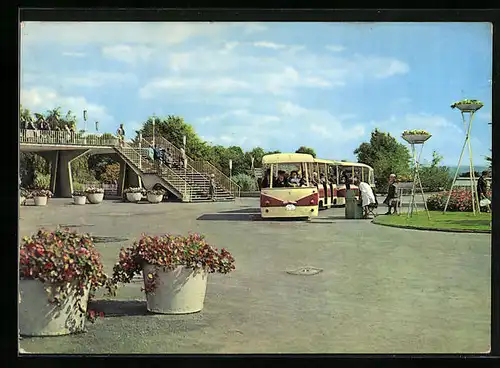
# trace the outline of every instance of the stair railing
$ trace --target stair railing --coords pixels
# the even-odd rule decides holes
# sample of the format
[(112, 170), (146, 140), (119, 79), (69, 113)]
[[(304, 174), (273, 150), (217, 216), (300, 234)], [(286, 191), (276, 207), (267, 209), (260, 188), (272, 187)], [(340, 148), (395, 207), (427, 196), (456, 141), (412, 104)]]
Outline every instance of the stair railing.
[[(204, 160), (195, 161), (186, 154), (188, 167), (192, 167), (197, 172), (209, 180), (211, 175), (213, 174), (216, 182), (225, 189), (229, 191), (229, 193), (235, 197), (240, 195), (241, 190), (240, 186), (228, 177), (208, 161)], [(162, 136), (155, 136), (155, 143), (160, 146), (171, 152), (174, 160), (182, 160), (182, 151), (176, 146)], [(152, 137), (147, 137), (148, 140), (152, 141)]]

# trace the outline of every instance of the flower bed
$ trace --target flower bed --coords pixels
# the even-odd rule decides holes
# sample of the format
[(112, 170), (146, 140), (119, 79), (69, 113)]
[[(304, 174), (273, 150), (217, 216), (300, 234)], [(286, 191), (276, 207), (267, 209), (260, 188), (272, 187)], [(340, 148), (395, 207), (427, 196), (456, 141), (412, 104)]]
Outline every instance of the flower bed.
[[(453, 190), (448, 204), (447, 211), (472, 212), (472, 196), (470, 190), (457, 189)], [(449, 193), (449, 191), (445, 191), (432, 195), (427, 198), (427, 206), (429, 210), (434, 211), (442, 211), (444, 210)], [(491, 198), (491, 192), (489, 192), (487, 197)]]

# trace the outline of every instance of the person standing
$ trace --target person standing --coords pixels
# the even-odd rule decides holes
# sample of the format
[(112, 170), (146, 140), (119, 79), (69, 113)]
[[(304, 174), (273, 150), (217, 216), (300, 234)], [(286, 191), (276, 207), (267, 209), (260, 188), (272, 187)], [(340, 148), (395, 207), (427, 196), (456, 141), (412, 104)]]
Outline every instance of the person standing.
[(122, 123), (117, 130), (117, 134), (120, 146), (121, 147), (123, 148), (124, 146), (125, 131)]
[(213, 174), (212, 173), (210, 177), (209, 190), (209, 194), (212, 201), (216, 201), (216, 188), (215, 175)]
[(390, 174), (388, 182), (388, 192), (386, 197), (383, 203), (387, 205), (388, 207), (388, 211), (384, 214), (386, 215), (390, 215), (391, 213), (392, 208), (394, 208), (394, 213), (397, 214), (397, 195), (396, 190), (397, 192), (396, 181), (396, 175), (394, 174)]
[(482, 201), (487, 203), (487, 205), (483, 206), (480, 205), (480, 207), (485, 207), (489, 213), (490, 209), (490, 200), (488, 196), (488, 184), (486, 180), (486, 179), (489, 175), (489, 171), (483, 171), (478, 179), (477, 184), (477, 192), (478, 198), (481, 204)]

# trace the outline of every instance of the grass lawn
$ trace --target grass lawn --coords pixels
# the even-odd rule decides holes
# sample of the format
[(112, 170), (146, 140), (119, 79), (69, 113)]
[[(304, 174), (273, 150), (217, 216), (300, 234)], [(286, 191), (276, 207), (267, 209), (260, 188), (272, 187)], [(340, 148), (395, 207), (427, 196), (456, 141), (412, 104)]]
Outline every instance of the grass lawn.
[(465, 212), (448, 212), (444, 213), (440, 211), (430, 211), (430, 221), (424, 209), (413, 214), (409, 219), (405, 213), (398, 216), (394, 215), (384, 215), (378, 216), (372, 221), (377, 224), (399, 227), (417, 228), (424, 228), (440, 230), (459, 231), (490, 231), (491, 213), (482, 213), (474, 215), (473, 213)]

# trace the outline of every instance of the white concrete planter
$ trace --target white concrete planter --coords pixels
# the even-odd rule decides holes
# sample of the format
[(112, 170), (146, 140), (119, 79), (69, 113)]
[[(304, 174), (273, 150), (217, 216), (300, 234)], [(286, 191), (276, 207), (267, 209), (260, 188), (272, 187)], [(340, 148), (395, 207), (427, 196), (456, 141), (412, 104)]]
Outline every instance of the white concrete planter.
[(474, 112), (480, 109), (484, 105), (476, 104), (459, 104), (455, 106), (457, 108), (463, 112)]
[[(27, 336), (52, 336), (65, 335), (82, 331), (85, 324), (89, 291), (87, 288), (83, 296), (79, 296), (75, 293), (67, 296), (59, 306), (50, 303), (48, 294), (45, 288), (45, 284), (38, 280), (19, 280), (20, 299), (19, 308), (19, 327), (20, 335)], [(53, 288), (52, 284), (46, 287)]]
[(147, 194), (147, 198), (150, 203), (160, 203), (162, 201), (163, 197), (163, 195), (161, 195)]
[(208, 273), (203, 270), (198, 270), (194, 271), (183, 266), (178, 267), (172, 271), (164, 271), (161, 267), (157, 267), (150, 265), (145, 265), (143, 269), (143, 274), (145, 285), (147, 282), (148, 274), (154, 274), (155, 270), (158, 275), (155, 292), (150, 293), (146, 293), (147, 305), (148, 311), (163, 314), (187, 314), (201, 311), (203, 309), (206, 292)]
[(90, 194), (87, 194), (87, 198), (91, 204), (98, 204), (102, 202), (104, 197), (104, 193), (94, 193)]
[(410, 135), (403, 135), (402, 138), (406, 141), (411, 144), (421, 144), (428, 140), (431, 136), (430, 134), (412, 134)]
[(73, 196), (73, 201), (75, 205), (85, 205), (86, 203), (87, 197), (85, 196)]
[(22, 196), (20, 196), (20, 205), (24, 205), (26, 200), (26, 197)]
[(126, 193), (126, 197), (129, 202), (136, 203), (140, 202), (142, 198), (142, 193)]
[(35, 206), (43, 206), (47, 205), (48, 197), (46, 196), (33, 196), (34, 200)]

